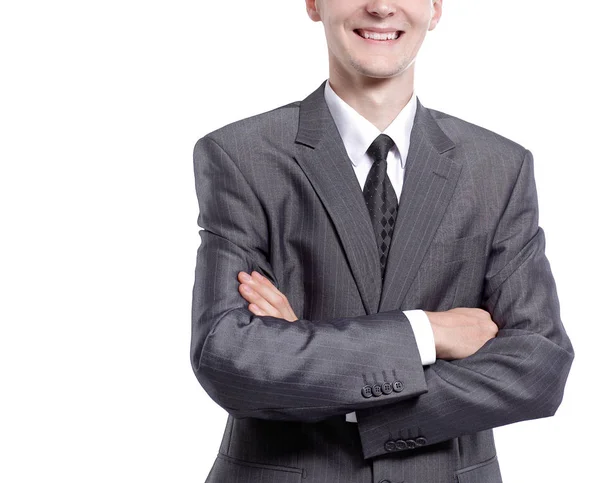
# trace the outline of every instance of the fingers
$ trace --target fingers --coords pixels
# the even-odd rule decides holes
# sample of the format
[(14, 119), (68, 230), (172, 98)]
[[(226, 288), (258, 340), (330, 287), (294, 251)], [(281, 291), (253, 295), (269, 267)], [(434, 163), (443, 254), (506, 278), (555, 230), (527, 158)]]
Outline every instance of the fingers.
[(253, 279), (255, 279), (261, 284), (265, 286), (271, 290), (271, 291), (280, 296), (283, 296), (283, 293), (280, 292), (275, 285), (273, 285), (271, 281), (266, 277), (262, 276), (259, 272), (255, 271), (253, 271), (251, 275)]
[(277, 317), (281, 316), (278, 309), (269, 301), (274, 301), (274, 295), (272, 289), (258, 279), (257, 272), (253, 272), (252, 277), (245, 272), (239, 272), (238, 279), (241, 283), (238, 288), (241, 295), (245, 299), (250, 303), (249, 310), (258, 315), (265, 315)]
[(268, 315), (285, 319), (290, 322), (298, 320), (286, 296), (273, 285), (268, 278), (255, 271), (250, 275), (242, 271), (238, 273), (238, 280), (241, 284), (239, 287), (240, 294), (250, 303), (248, 309), (257, 315)]
[(254, 271), (251, 276), (244, 272), (238, 273), (238, 278), (241, 283), (239, 288), (242, 295), (245, 299), (258, 307), (263, 313), (258, 315), (269, 315), (277, 317), (284, 317), (289, 315), (289, 305), (285, 296), (265, 277)]
[(250, 304), (248, 307), (249, 310), (256, 315), (261, 316), (277, 316), (272, 314), (267, 313), (254, 304)]

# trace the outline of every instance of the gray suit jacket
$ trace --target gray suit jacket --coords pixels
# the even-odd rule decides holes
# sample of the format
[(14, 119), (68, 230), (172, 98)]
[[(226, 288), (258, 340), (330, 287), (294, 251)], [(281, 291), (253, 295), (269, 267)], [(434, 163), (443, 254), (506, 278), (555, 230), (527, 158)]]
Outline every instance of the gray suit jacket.
[[(227, 483), (256, 482), (291, 483), (355, 482), (426, 483), (496, 483), (502, 481), (491, 428), (519, 421), (552, 416), (560, 405), (574, 352), (560, 318), (557, 291), (545, 252), (545, 234), (539, 224), (532, 154), (519, 145), (488, 130), (418, 104), (386, 276), (382, 285), (374, 234), (362, 192), (323, 95), (325, 82), (305, 99), (225, 126), (202, 137), (194, 148), (194, 166), (201, 232), (193, 291), (191, 361), (195, 375), (210, 397), (230, 414), (220, 448), (207, 482)], [(490, 313), (500, 332), (472, 356), (423, 367), (409, 322), (401, 311), (414, 308), (440, 312), (455, 307), (480, 307)], [(237, 272), (257, 270), (271, 280), (287, 297), (299, 320), (292, 323), (277, 318), (253, 316), (238, 291)], [(345, 413), (356, 411), (358, 424), (345, 423)]]

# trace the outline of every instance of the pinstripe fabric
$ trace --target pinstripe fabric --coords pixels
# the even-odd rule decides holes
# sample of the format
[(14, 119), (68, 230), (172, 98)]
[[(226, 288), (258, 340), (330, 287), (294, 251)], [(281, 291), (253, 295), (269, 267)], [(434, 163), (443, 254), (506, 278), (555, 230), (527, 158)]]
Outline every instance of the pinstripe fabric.
[[(553, 415), (559, 405), (574, 353), (559, 316), (558, 300), (550, 266), (544, 254), (544, 233), (538, 225), (532, 154), (512, 141), (454, 117), (418, 105), (399, 207), (383, 285), (378, 273), (377, 246), (362, 192), (323, 97), (324, 83), (305, 99), (222, 127), (199, 140), (193, 154), (201, 233), (193, 292), (191, 360), (195, 374), (207, 393), (231, 414), (208, 482), (379, 482), (502, 482), (491, 427)], [(402, 309), (446, 310), (455, 306), (483, 307), (501, 327), (498, 336), (469, 358), (422, 367), (412, 331)], [(292, 324), (278, 318), (253, 316), (238, 291), (237, 272), (261, 271), (287, 296), (299, 320)], [(401, 381), (403, 391), (365, 399), (362, 386)], [(386, 451), (386, 441), (426, 437), (426, 445), (395, 452)], [(358, 425), (345, 423), (344, 414), (356, 410)]]

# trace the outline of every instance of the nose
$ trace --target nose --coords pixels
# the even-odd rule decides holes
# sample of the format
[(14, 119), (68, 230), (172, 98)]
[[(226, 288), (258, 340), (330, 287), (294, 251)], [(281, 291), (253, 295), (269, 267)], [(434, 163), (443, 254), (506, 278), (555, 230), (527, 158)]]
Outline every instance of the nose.
[(370, 14), (378, 16), (382, 18), (389, 16), (394, 15), (396, 9), (393, 1), (387, 0), (373, 0), (367, 3), (367, 10)]

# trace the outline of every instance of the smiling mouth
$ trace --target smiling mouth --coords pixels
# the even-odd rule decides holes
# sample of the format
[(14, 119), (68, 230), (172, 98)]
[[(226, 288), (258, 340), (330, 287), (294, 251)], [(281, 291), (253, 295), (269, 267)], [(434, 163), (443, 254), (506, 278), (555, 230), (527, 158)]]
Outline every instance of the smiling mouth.
[(403, 32), (402, 31), (388, 32), (382, 33), (378, 32), (374, 32), (361, 29), (355, 29), (354, 32), (363, 39), (382, 42), (396, 40), (400, 37)]

